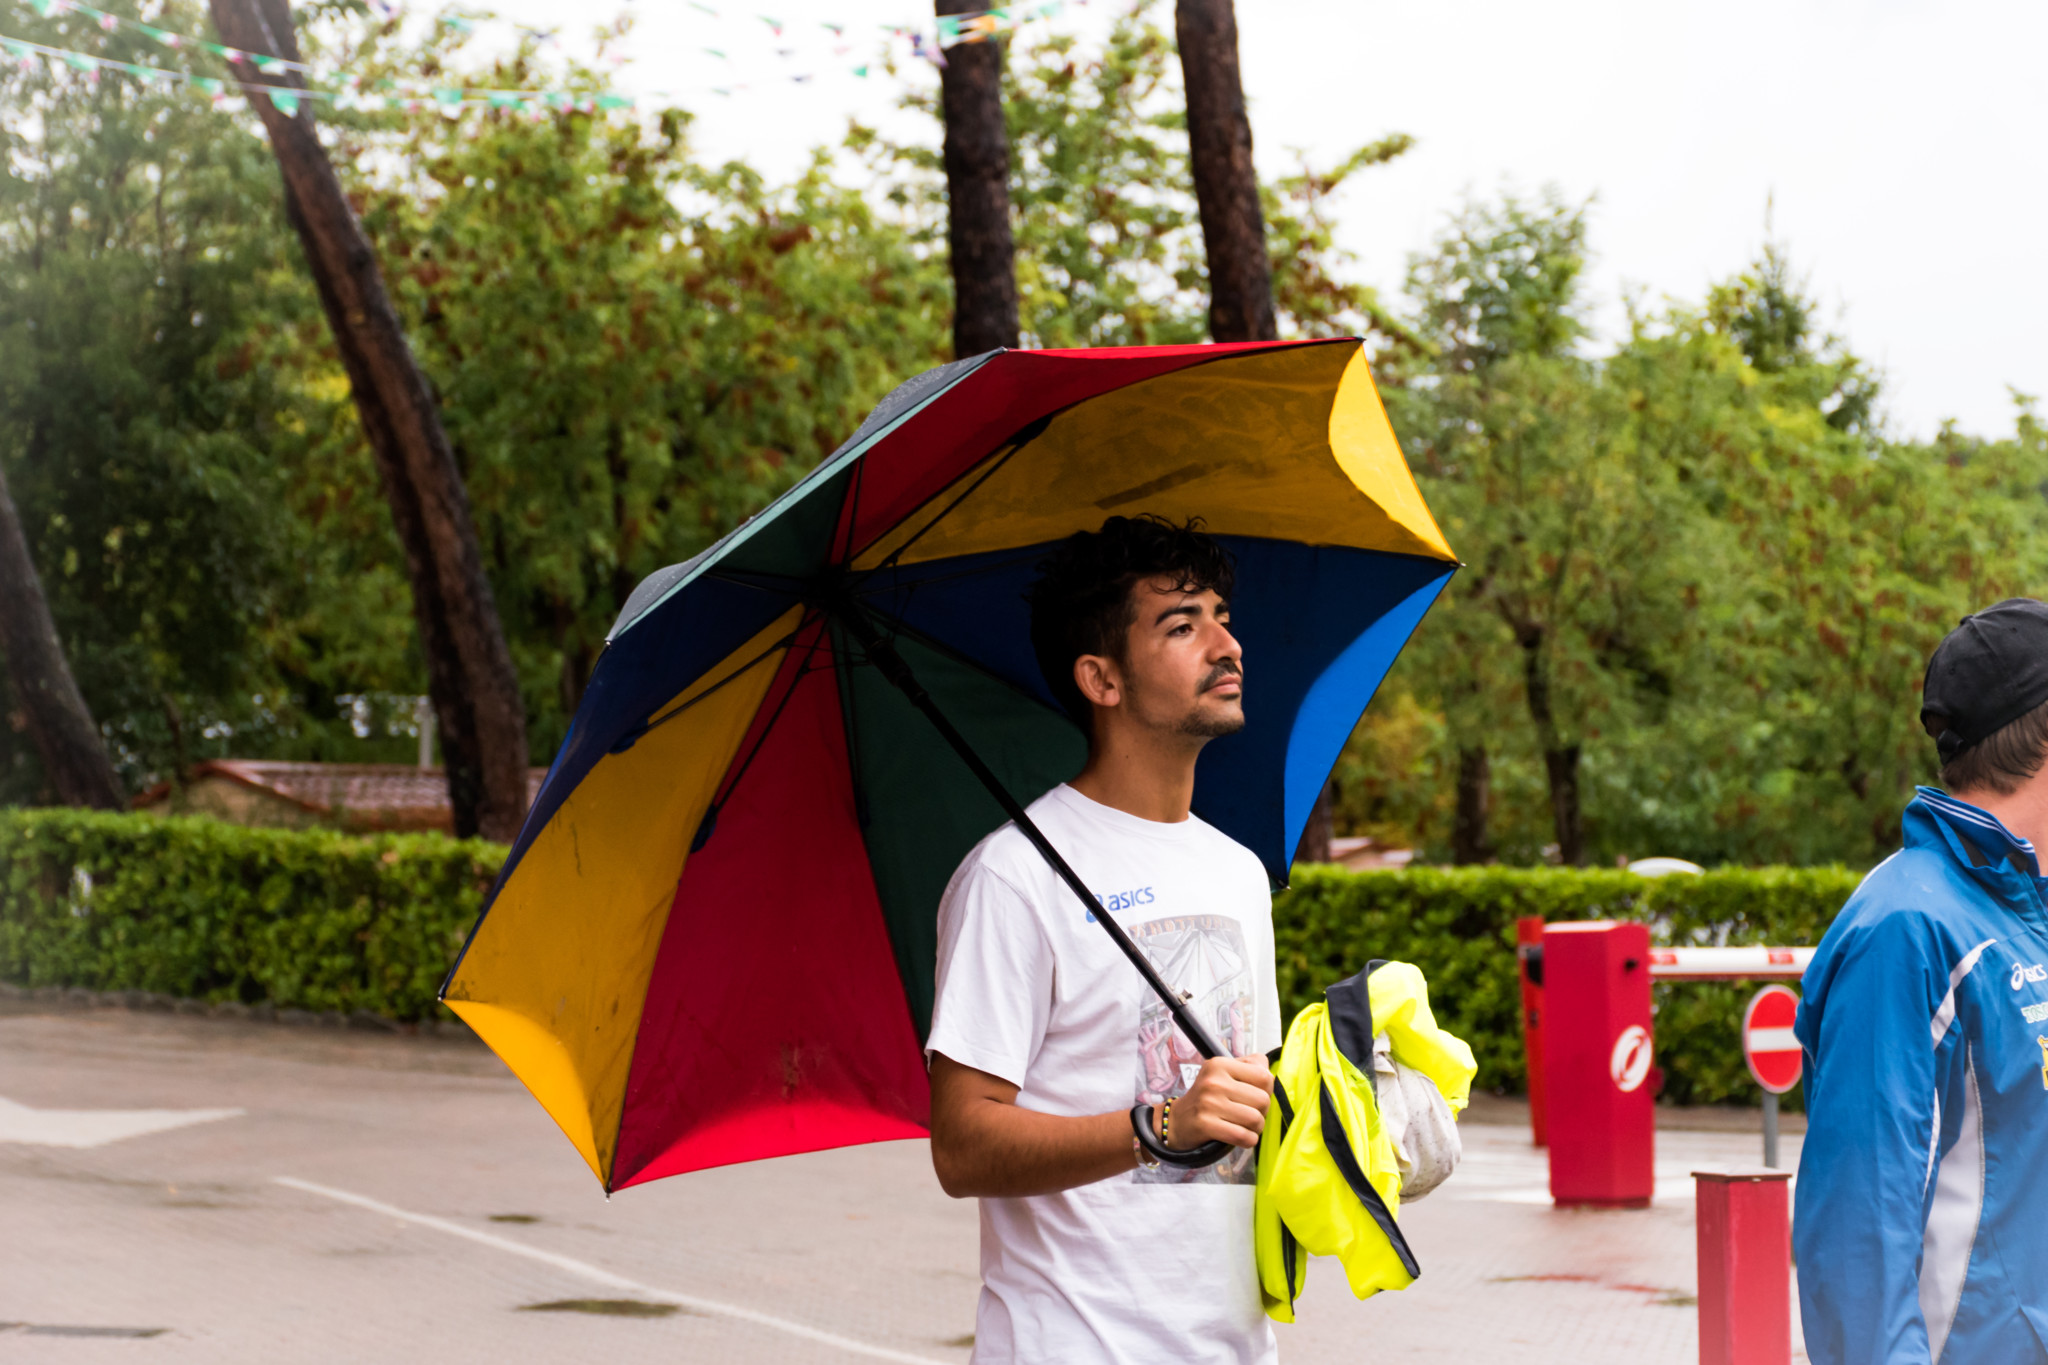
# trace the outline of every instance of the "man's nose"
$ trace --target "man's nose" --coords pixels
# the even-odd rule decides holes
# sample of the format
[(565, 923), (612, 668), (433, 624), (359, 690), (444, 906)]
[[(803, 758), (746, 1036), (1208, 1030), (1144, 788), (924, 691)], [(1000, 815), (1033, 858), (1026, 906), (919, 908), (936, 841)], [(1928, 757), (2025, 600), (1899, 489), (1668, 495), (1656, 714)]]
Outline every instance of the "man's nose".
[(1212, 645), (1210, 656), (1212, 663), (1227, 659), (1235, 660), (1241, 667), (1242, 659), (1242, 647), (1227, 627), (1219, 623), (1215, 626), (1217, 638)]

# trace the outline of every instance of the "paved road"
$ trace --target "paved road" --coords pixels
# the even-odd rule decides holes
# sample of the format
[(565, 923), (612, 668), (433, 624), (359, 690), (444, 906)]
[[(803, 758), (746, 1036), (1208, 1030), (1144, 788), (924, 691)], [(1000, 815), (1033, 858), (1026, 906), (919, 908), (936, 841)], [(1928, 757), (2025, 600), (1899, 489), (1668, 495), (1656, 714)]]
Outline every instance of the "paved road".
[[(698, 1173), (604, 1198), (565, 1140), (488, 1053), (468, 1040), (382, 1035), (10, 1002), (0, 1015), (0, 1362), (596, 1361), (819, 1362), (968, 1360), (977, 1287), (975, 1210), (937, 1190), (922, 1142), (899, 1142)], [(1287, 1365), (1397, 1361), (1691, 1363), (1697, 1360), (1690, 1167), (1755, 1158), (1756, 1139), (1736, 1132), (1661, 1135), (1659, 1204), (1644, 1212), (1561, 1213), (1547, 1206), (1542, 1159), (1518, 1127), (1468, 1123), (1466, 1164), (1448, 1186), (1402, 1215), (1426, 1273), (1410, 1291), (1354, 1302), (1334, 1264), (1317, 1263), (1297, 1326), (1279, 1329)]]

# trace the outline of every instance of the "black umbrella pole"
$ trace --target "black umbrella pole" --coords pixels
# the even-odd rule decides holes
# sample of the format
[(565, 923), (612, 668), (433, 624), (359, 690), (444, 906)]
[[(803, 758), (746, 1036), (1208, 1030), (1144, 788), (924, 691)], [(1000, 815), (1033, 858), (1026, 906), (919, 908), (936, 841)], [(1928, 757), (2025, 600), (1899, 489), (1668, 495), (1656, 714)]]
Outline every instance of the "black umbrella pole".
[(1205, 1059), (1225, 1055), (1188, 1008), (1186, 998), (1160, 976), (1150, 961), (1103, 907), (1003, 784), (917, 681), (906, 662), (859, 608), (849, 604), (834, 613), (861, 645), (869, 660), (935, 727), (1020, 830), (1105, 931), (1171, 1013), (1177, 1025)]

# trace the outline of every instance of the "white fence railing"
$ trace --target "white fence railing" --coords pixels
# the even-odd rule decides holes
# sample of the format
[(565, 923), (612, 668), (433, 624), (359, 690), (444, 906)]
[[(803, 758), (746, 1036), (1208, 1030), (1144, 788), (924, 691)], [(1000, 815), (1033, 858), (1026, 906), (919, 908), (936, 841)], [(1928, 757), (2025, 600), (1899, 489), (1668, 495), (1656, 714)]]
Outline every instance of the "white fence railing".
[(1738, 980), (1761, 979), (1796, 980), (1802, 976), (1815, 951), (1813, 947), (1736, 946), (1732, 947), (1653, 948), (1649, 954), (1651, 977), (1656, 980)]

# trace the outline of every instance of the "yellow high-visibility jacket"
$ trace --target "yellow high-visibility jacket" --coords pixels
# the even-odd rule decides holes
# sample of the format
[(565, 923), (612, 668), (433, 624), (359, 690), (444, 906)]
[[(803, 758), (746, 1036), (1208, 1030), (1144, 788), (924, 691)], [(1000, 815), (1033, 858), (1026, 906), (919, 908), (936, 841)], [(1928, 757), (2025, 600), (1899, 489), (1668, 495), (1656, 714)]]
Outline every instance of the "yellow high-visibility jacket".
[(1308, 1254), (1338, 1257), (1358, 1298), (1411, 1284), (1420, 1270), (1396, 1222), (1402, 1180), (1392, 1136), (1383, 1127), (1372, 1076), (1374, 1036), (1385, 1032), (1394, 1062), (1423, 1073), (1438, 1087), (1454, 1116), (1466, 1106), (1476, 1068), (1469, 1045), (1438, 1027), (1430, 1010), (1425, 979), (1415, 965), (1377, 962), (1325, 991), (1325, 1002), (1307, 1007), (1291, 1024), (1275, 1071), (1275, 1098), (1260, 1143), (1255, 1212), (1255, 1247), (1264, 1308), (1275, 1321), (1292, 1322), (1294, 1301), (1305, 1281)]

